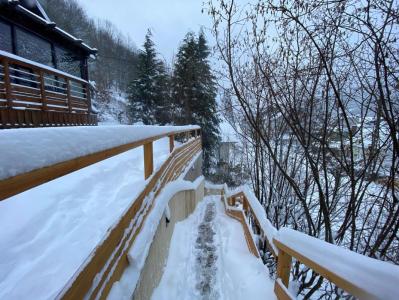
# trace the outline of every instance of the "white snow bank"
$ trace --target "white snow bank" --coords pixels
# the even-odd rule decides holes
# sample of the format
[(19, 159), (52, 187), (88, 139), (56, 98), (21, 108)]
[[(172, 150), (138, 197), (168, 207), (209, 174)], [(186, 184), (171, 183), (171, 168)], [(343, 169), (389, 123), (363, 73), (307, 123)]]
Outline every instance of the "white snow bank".
[[(82, 265), (95, 248), (104, 238), (120, 217), (132, 204), (149, 180), (144, 180), (143, 152), (142, 148), (136, 148), (67, 175), (0, 202), (0, 299), (54, 299), (68, 281)], [(166, 137), (154, 142), (154, 165), (159, 166), (169, 157), (169, 139)], [(47, 131), (42, 128), (38, 131)]]
[[(176, 194), (181, 191), (192, 190), (196, 190), (200, 184), (204, 181), (204, 177), (200, 176), (193, 182), (187, 181), (180, 179), (167, 184), (155, 200), (154, 208), (149, 213), (140, 232), (129, 251), (128, 254), (129, 265), (119, 281), (114, 283), (114, 284), (107, 299), (130, 299), (133, 293), (138, 281), (156, 231), (160, 221), (170, 200)], [(186, 170), (191, 168), (190, 164), (186, 169)], [(184, 178), (183, 174), (180, 178)]]
[(51, 128), (35, 128), (0, 130), (0, 147), (1, 151), (0, 162), (0, 180), (15, 176), (26, 172), (101, 151), (107, 149), (141, 140), (164, 134), (166, 134), (181, 130), (199, 129), (201, 127), (195, 126), (106, 126), (88, 127), (84, 126)]
[(207, 181), (205, 183), (205, 187), (208, 189), (214, 189), (219, 190), (224, 189), (225, 185), (223, 184), (215, 184), (211, 182)]
[(240, 223), (226, 215), (219, 196), (209, 196), (199, 203), (193, 214), (187, 219), (176, 224), (173, 234), (166, 266), (161, 282), (152, 295), (153, 300), (181, 299), (185, 300), (205, 299), (196, 288), (199, 279), (197, 274), (198, 264), (195, 251), (195, 243), (198, 233), (198, 226), (202, 221), (207, 204), (213, 202), (217, 205), (213, 228), (215, 232), (214, 241), (217, 256), (215, 265), (216, 269), (210, 276), (215, 277), (211, 282), (219, 300), (266, 299), (276, 299), (273, 290), (274, 285), (268, 274), (268, 270), (262, 261), (249, 252), (242, 227)]
[(256, 197), (248, 186), (242, 186), (227, 192), (227, 197), (231, 196), (240, 192), (244, 193), (256, 217), (260, 224), (262, 230), (266, 236), (268, 241), (270, 245), (273, 249), (276, 254), (278, 254), (278, 248), (274, 245), (273, 240), (277, 233), (277, 230), (270, 222), (267, 217), (265, 209)]
[(344, 248), (331, 244), (310, 236), (288, 228), (280, 229), (276, 238), (279, 241), (302, 255), (315, 262), (322, 267), (329, 270), (338, 276), (345, 279), (366, 292), (363, 296), (358, 295), (358, 297), (366, 299), (397, 299), (398, 295), (399, 275), (399, 266), (394, 265), (387, 262), (380, 261), (354, 252)]

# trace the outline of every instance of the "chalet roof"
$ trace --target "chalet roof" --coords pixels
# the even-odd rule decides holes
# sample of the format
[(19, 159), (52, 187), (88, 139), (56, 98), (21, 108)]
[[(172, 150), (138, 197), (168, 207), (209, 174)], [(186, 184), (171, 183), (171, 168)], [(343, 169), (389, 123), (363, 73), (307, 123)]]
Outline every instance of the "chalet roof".
[(56, 26), (56, 23), (52, 22), (48, 16), (43, 8), (37, 0), (0, 0), (0, 4), (5, 4), (16, 11), (16, 12), (25, 16), (31, 19), (32, 21), (41, 25), (44, 25), (51, 31), (65, 39), (73, 43), (86, 53), (91, 54), (96, 54), (98, 49), (93, 48), (86, 44), (80, 39), (75, 37)]

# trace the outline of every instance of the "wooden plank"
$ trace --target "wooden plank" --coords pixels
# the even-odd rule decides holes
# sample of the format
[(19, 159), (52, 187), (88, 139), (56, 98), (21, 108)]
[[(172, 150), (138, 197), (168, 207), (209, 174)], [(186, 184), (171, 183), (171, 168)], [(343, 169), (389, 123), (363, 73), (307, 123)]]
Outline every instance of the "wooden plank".
[(10, 87), (11, 87), (10, 80), (9, 66), (9, 62), (6, 58), (3, 62), (4, 72), (5, 91), (5, 99), (7, 99), (7, 106), (11, 108), (12, 106), (11, 92)]
[(72, 107), (71, 92), (70, 81), (68, 78), (67, 83), (67, 95), (68, 107), (70, 114), (72, 111), (73, 105)]
[(42, 70), (41, 69), (39, 73), (40, 83), (40, 90), (42, 101), (42, 110), (45, 111), (47, 110), (47, 100), (45, 87), (44, 74)]
[(281, 280), (281, 279), (278, 278), (275, 282), (274, 291), (276, 295), (278, 300), (292, 300), (296, 299), (295, 297), (290, 294), (288, 290), (283, 284)]
[(149, 178), (152, 175), (153, 171), (153, 165), (154, 167), (153, 160), (153, 145), (152, 140), (151, 142), (144, 144), (144, 175), (145, 179)]
[(292, 259), (291, 255), (288, 254), (279, 248), (279, 252), (277, 266), (277, 278), (280, 278), (283, 284), (287, 287), (288, 287), (291, 267)]
[[(0, 181), (0, 201), (47, 182), (75, 171), (90, 165), (111, 157), (145, 144), (167, 136), (169, 134), (162, 134), (153, 137), (137, 141), (88, 155), (76, 158), (53, 165), (38, 169)], [(47, 114), (47, 123), (51, 126), (54, 122), (53, 114)], [(11, 123), (15, 121), (15, 110), (10, 110), (9, 114)], [(77, 115), (73, 117), (77, 119)], [(12, 124), (11, 127), (15, 127)]]
[(47, 90), (46, 89), (45, 95), (46, 93), (46, 97), (50, 98), (66, 100), (68, 99), (67, 94), (59, 93)]
[(174, 136), (173, 134), (169, 136), (169, 147), (170, 153), (172, 153), (174, 148)]
[(13, 101), (13, 107), (17, 106), (16, 105), (15, 101), (16, 102), (20, 101), (29, 103), (30, 104), (38, 106), (40, 109), (42, 104), (42, 103), (40, 98), (33, 97), (33, 96), (18, 94), (13, 94), (12, 93), (11, 98)]

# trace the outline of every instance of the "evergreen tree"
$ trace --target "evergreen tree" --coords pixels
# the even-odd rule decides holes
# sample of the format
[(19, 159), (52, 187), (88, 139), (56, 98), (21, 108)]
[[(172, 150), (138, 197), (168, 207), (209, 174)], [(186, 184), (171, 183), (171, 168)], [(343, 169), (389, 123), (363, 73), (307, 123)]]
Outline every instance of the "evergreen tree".
[(133, 122), (141, 122), (145, 124), (164, 124), (168, 122), (170, 113), (167, 110), (167, 103), (169, 99), (168, 94), (168, 77), (164, 63), (158, 59), (154, 44), (151, 38), (152, 35), (149, 29), (145, 37), (145, 41), (143, 46), (144, 50), (139, 53), (138, 60), (137, 78), (129, 85), (129, 105), (130, 115)]
[(210, 52), (203, 32), (201, 31), (198, 38), (191, 32), (186, 35), (180, 48), (177, 55), (172, 82), (173, 86), (173, 96), (176, 105), (174, 121), (178, 124), (196, 124), (200, 125), (202, 129), (204, 156), (204, 173), (209, 175), (214, 164), (215, 151), (219, 138), (219, 120), (217, 116), (216, 105), (216, 98), (217, 90), (214, 76), (212, 73), (208, 57)]

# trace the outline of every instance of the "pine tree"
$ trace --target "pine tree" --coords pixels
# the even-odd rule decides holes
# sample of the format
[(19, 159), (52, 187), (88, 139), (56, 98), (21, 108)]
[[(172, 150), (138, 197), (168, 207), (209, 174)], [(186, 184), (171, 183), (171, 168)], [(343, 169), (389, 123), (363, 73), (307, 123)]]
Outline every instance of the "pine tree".
[(176, 102), (175, 119), (176, 124), (197, 124), (201, 126), (202, 130), (204, 154), (204, 174), (210, 174), (215, 157), (214, 153), (219, 139), (219, 120), (217, 116), (216, 105), (216, 96), (217, 92), (215, 78), (212, 73), (208, 58), (210, 52), (203, 32), (201, 31), (198, 38), (191, 32), (187, 34), (178, 52), (172, 81), (173, 87), (173, 97)]
[(169, 100), (169, 96), (168, 77), (164, 63), (158, 59), (154, 44), (151, 39), (152, 35), (150, 30), (148, 30), (143, 47), (145, 49), (138, 55), (138, 65), (137, 78), (129, 85), (129, 109), (131, 118), (133, 123), (140, 122), (146, 124), (164, 124), (169, 122), (169, 118), (170, 113), (167, 109), (167, 103)]

